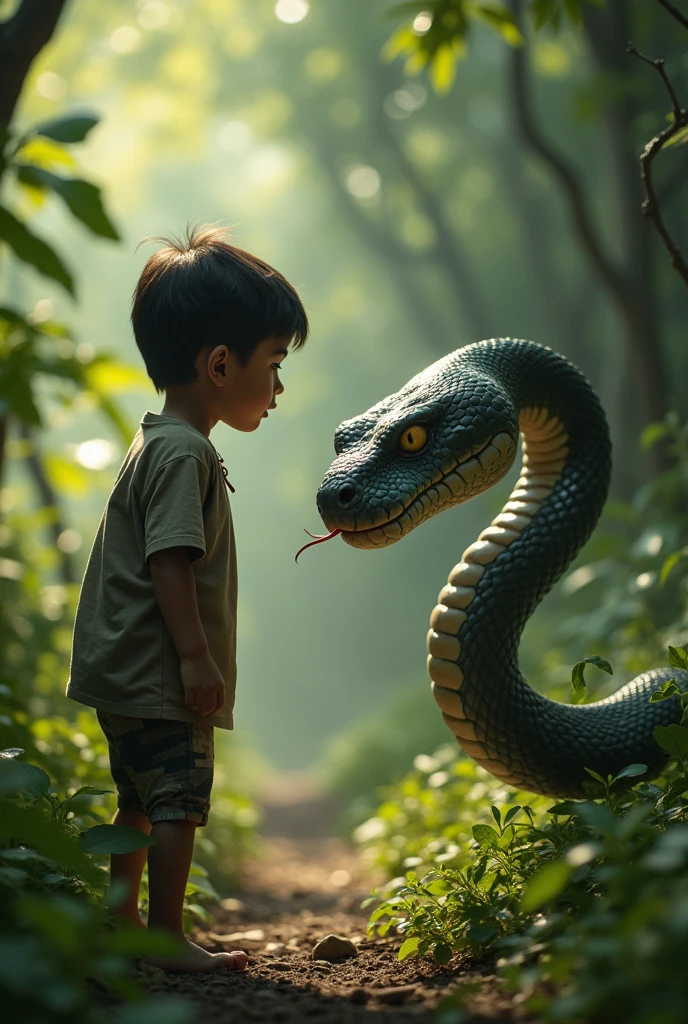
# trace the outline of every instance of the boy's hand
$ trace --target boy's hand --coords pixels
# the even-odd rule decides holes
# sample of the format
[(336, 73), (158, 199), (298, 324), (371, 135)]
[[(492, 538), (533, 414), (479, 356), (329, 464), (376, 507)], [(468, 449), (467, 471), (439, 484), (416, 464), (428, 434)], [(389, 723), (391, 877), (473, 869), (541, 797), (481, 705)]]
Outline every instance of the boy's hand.
[(185, 695), (185, 706), (190, 710), (203, 715), (209, 715), (217, 713), (222, 710), (225, 700), (225, 689), (224, 682), (220, 671), (210, 654), (207, 650), (201, 654), (195, 656), (180, 659), (180, 673)]

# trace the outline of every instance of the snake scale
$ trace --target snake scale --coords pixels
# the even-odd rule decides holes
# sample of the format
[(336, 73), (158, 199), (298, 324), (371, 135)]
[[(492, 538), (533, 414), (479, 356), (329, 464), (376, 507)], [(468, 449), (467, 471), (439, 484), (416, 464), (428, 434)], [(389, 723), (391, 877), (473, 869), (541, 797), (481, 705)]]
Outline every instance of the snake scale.
[(317, 493), (318, 509), (326, 526), (356, 548), (375, 548), (393, 544), (430, 517), (491, 487), (509, 471), (522, 436), (522, 475), (500, 513), (454, 566), (432, 613), (427, 642), (433, 693), (444, 719), (464, 750), (494, 775), (519, 788), (560, 797), (583, 798), (587, 767), (606, 777), (633, 763), (645, 763), (650, 777), (660, 772), (667, 758), (654, 739), (653, 728), (681, 720), (678, 698), (650, 704), (649, 697), (664, 680), (674, 677), (682, 690), (688, 688), (688, 673), (666, 668), (645, 672), (604, 700), (584, 705), (566, 705), (544, 697), (526, 684), (518, 668), (518, 645), (526, 621), (590, 536), (604, 505), (610, 476), (611, 448), (605, 415), (596, 393), (578, 369), (552, 350), (528, 341), (496, 339), (465, 346), (439, 360), (368, 411), (341, 424), (335, 434), (335, 457)]

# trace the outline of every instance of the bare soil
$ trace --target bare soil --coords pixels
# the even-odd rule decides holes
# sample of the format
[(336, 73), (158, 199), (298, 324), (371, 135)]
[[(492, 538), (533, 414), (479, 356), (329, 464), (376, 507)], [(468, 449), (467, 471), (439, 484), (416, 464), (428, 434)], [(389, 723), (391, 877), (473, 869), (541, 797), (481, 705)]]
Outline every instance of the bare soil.
[[(482, 989), (470, 998), (471, 1022), (522, 1021), (508, 996), (500, 992), (491, 964), (457, 960), (444, 968), (425, 958), (397, 961), (400, 938), (370, 939), (365, 936), (368, 913), (359, 906), (370, 891), (372, 877), (364, 872), (359, 855), (340, 839), (317, 836), (295, 838), (275, 835), (266, 838), (264, 857), (247, 865), (241, 893), (234, 899), (224, 900), (211, 927), (197, 930), (192, 937), (210, 951), (245, 949), (251, 957), (247, 971), (241, 975), (222, 970), (208, 976), (172, 975), (146, 965), (139, 968), (148, 991), (186, 996), (198, 1006), (198, 1020), (208, 1024), (251, 1022), (297, 1024), (309, 1021), (331, 1024), (406, 1024), (435, 1021), (438, 1003), (461, 981), (479, 981)], [(314, 943), (331, 933), (351, 939), (359, 955), (332, 963), (312, 959)]]

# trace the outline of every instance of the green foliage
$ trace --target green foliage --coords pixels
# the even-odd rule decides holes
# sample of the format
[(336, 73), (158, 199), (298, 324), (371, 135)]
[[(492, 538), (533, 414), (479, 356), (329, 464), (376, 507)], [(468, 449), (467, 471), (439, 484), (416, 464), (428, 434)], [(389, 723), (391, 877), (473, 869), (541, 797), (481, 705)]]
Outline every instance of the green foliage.
[[(10, 173), (20, 185), (40, 194), (51, 192), (61, 197), (73, 215), (94, 234), (116, 240), (119, 236), (103, 205), (100, 189), (91, 183), (77, 178), (66, 177), (56, 172), (61, 164), (72, 162), (71, 158), (62, 145), (82, 142), (99, 120), (95, 115), (85, 114), (78, 116), (72, 115), (40, 124), (18, 136), (10, 130), (5, 129), (2, 155), (0, 159), (0, 173)], [(58, 282), (73, 296), (75, 289), (73, 276), (53, 247), (30, 231), (10, 210), (0, 206), (0, 237), (20, 260), (31, 265), (42, 274)], [(41, 150), (41, 162), (37, 164), (30, 159), (32, 142), (38, 138), (46, 138), (52, 140), (47, 167), (44, 154)]]
[(584, 675), (584, 669), (586, 664), (592, 664), (611, 675), (613, 674), (612, 668), (608, 661), (596, 655), (586, 657), (574, 665), (571, 675), (571, 681), (574, 700), (574, 703), (580, 703), (584, 702), (587, 696), (587, 690)]
[[(455, 78), (457, 61), (466, 55), (469, 36), (474, 23), (483, 23), (511, 46), (523, 45), (523, 36), (512, 11), (498, 0), (427, 0), (424, 4), (416, 0), (396, 5), (390, 10), (391, 15), (413, 16), (410, 21), (406, 21), (388, 40), (383, 50), (383, 57), (390, 61), (399, 56), (406, 56), (405, 70), (407, 74), (417, 74), (427, 67), (433, 87), (438, 94), (449, 92)], [(583, 0), (530, 0), (528, 11), (535, 30), (550, 29), (556, 33), (566, 20), (579, 28), (583, 23)], [(586, 0), (590, 4), (601, 6), (605, 0)]]
[[(406, 877), (393, 879), (370, 918), (370, 929), (384, 935), (396, 930), (403, 938), (398, 958), (430, 954), (444, 964), (457, 952), (495, 950), (504, 987), (519, 990), (528, 1010), (541, 1013), (544, 1020), (581, 1021), (616, 1018), (639, 1024), (656, 1019), (679, 1024), (688, 989), (678, 968), (680, 946), (688, 932), (688, 919), (676, 910), (688, 900), (685, 863), (688, 847), (688, 776), (679, 763), (655, 784), (639, 783), (631, 792), (619, 783), (644, 773), (645, 765), (631, 765), (610, 781), (597, 778), (606, 800), (554, 803), (509, 790), (464, 758), (450, 761), (443, 750), (435, 758), (419, 759), (421, 765), (388, 794), (375, 819), (358, 829), (358, 839), (376, 861), (393, 873), (400, 865), (407, 869)], [(658, 1016), (647, 1016), (651, 1005)]]

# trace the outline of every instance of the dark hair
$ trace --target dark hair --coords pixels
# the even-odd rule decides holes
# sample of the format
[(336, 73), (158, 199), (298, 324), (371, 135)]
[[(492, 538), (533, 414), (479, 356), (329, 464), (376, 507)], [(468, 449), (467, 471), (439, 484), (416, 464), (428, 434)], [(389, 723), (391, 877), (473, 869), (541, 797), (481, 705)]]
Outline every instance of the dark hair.
[(283, 338), (297, 350), (305, 343), (309, 329), (307, 315), (296, 291), (279, 272), (258, 258), (227, 243), (224, 228), (209, 226), (187, 227), (185, 237), (157, 237), (143, 241), (161, 241), (164, 246), (150, 257), (141, 274), (133, 296), (132, 321), (135, 338), (150, 377), (158, 392), (170, 386), (188, 383), (196, 379), (195, 359), (205, 346), (224, 344), (246, 363), (259, 343), (269, 337)]

